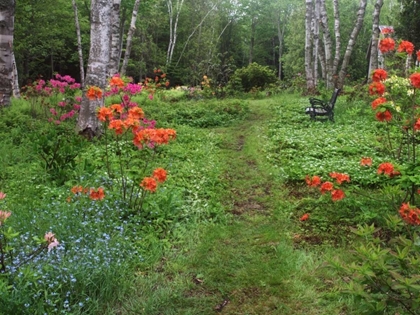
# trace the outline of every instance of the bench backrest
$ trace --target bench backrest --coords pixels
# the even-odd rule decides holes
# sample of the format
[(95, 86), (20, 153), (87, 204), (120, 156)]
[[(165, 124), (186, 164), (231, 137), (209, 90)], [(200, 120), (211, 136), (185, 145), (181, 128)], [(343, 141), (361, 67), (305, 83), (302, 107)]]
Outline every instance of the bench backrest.
[(338, 88), (335, 88), (335, 89), (329, 102), (329, 107), (330, 105), (331, 109), (334, 109), (335, 104), (340, 91), (342, 90)]

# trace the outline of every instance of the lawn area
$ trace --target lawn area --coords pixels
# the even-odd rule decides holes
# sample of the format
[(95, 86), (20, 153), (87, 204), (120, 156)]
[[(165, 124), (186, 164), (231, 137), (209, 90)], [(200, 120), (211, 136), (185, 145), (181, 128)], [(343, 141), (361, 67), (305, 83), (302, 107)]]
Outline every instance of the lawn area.
[[(336, 103), (335, 123), (311, 121), (304, 113), (309, 98), (284, 92), (273, 96), (253, 99), (193, 100), (160, 98), (152, 101), (143, 96), (134, 97), (156, 130), (176, 130), (176, 138), (163, 145), (133, 146), (130, 133), (114, 138), (109, 134), (90, 142), (74, 134), (74, 120), (57, 125), (48, 122), (41, 107), (22, 100), (0, 111), (0, 163), (0, 190), (7, 195), (0, 202), (1, 209), (12, 213), (0, 227), (2, 240), (0, 284), (0, 314), (166, 314), (363, 314), (415, 314), (416, 300), (409, 295), (417, 289), (418, 273), (409, 267), (402, 273), (382, 250), (398, 236), (404, 236), (402, 222), (394, 217), (403, 198), (400, 188), (389, 184), (386, 176), (378, 176), (377, 170), (384, 161), (394, 161), (391, 150), (383, 146), (383, 124), (375, 120), (368, 101), (351, 99), (349, 95), (341, 95)], [(331, 172), (350, 175), (350, 181), (342, 182), (345, 198), (332, 202), (329, 189), (325, 194), (305, 183), (305, 177), (319, 176), (323, 182), (330, 180)], [(60, 243), (48, 250), (44, 234), (51, 231)], [(396, 259), (401, 262), (409, 258), (414, 269), (420, 262), (407, 250), (406, 256)], [(158, 181), (153, 170), (165, 168), (167, 180)], [(390, 287), (379, 292), (369, 279), (378, 284), (387, 283)], [(144, 177), (156, 179), (156, 188), (142, 181)], [(360, 166), (360, 160), (369, 157), (372, 167)], [(387, 218), (393, 218), (394, 228), (386, 228)], [(389, 284), (386, 269), (390, 270), (394, 280)], [(334, 191), (340, 190), (334, 181)], [(395, 282), (404, 287), (394, 287)]]

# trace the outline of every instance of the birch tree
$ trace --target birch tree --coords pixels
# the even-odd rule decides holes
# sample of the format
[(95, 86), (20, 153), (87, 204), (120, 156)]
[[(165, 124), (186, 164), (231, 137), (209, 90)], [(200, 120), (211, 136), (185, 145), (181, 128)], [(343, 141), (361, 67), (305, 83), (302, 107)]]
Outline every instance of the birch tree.
[(121, 0), (113, 0), (111, 15), (111, 42), (110, 55), (109, 72), (109, 76), (112, 76), (117, 73), (119, 69), (120, 53), (120, 10)]
[(90, 18), (91, 22), (89, 57), (85, 82), (87, 86), (84, 91), (77, 126), (77, 131), (83, 135), (90, 139), (100, 134), (100, 125), (96, 115), (97, 108), (103, 105), (104, 100), (102, 93), (97, 93), (96, 98), (92, 99), (87, 97), (86, 89), (93, 86), (97, 87), (103, 91), (106, 85), (110, 52), (110, 25), (111, 9), (112, 3), (107, 0), (91, 0)]
[(84, 83), (85, 77), (84, 68), (84, 64), (82, 46), (81, 36), (79, 20), (78, 15), (77, 5), (75, 0), (72, 0), (72, 4), (74, 13), (75, 21), (76, 34), (77, 38), (77, 45), (79, 61), (80, 75), (80, 81), (82, 89), (83, 89), (85, 85)]
[(169, 65), (172, 61), (174, 51), (177, 39), (177, 29), (179, 20), (179, 16), (184, 2), (184, 0), (176, 0), (175, 8), (172, 0), (167, 0), (166, 3), (167, 3), (169, 18), (169, 41), (166, 60), (166, 64)]
[(361, 0), (359, 6), (357, 13), (357, 19), (354, 27), (349, 39), (343, 59), (338, 77), (337, 88), (343, 88), (345, 78), (347, 73), (347, 69), (353, 49), (355, 45), (357, 37), (361, 28), (362, 28), (367, 4), (367, 0)]
[(378, 46), (380, 31), (379, 27), (380, 15), (381, 9), (383, 5), (383, 0), (377, 0), (374, 7), (373, 15), (372, 36), (370, 50), (369, 68), (368, 75), (369, 75), (372, 69), (377, 69), (378, 67)]
[(315, 13), (313, 16), (313, 37), (314, 41), (313, 56), (313, 63), (314, 85), (317, 86), (318, 70), (319, 49), (319, 43), (320, 45), (319, 36), (319, 32), (320, 10), (320, 0), (315, 0)]
[(306, 0), (305, 26), (305, 63), (306, 83), (308, 91), (313, 91), (315, 87), (314, 80), (314, 76), (312, 64), (312, 34), (311, 27), (313, 12), (313, 0)]
[(0, 75), (0, 106), (6, 106), (10, 105), (10, 98), (12, 94), (13, 59), (13, 40), (14, 22), (15, 0), (5, 0), (0, 2)]
[(132, 16), (130, 24), (130, 28), (129, 28), (127, 37), (124, 58), (120, 73), (121, 75), (125, 75), (129, 60), (131, 52), (132, 42), (133, 35), (136, 28), (135, 26), (136, 24), (138, 11), (140, 3), (140, 0), (135, 0), (134, 7), (133, 6)]

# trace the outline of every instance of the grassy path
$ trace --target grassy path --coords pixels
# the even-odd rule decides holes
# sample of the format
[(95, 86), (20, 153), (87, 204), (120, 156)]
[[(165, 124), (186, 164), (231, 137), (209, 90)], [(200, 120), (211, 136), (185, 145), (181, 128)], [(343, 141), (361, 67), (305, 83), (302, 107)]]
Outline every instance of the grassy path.
[(251, 102), (251, 112), (248, 118), (239, 124), (228, 128), (221, 128), (214, 130), (224, 138), (220, 157), (226, 162), (224, 177), (226, 188), (223, 196), (228, 218), (226, 223), (209, 224), (196, 231), (190, 231), (188, 239), (158, 263), (155, 269), (141, 274), (139, 283), (135, 285), (135, 298), (125, 304), (123, 314), (169, 315), (174, 314), (266, 314), (343, 314), (339, 305), (335, 304), (335, 298), (328, 300), (325, 295), (331, 283), (327, 271), (321, 269), (323, 262), (320, 252), (329, 250), (318, 248), (310, 251), (294, 246), (293, 239), (293, 220), (291, 215), (294, 205), (286, 200), (289, 194), (283, 183), (273, 175), (263, 153), (263, 144), (265, 140), (266, 126), (271, 114), (269, 100)]

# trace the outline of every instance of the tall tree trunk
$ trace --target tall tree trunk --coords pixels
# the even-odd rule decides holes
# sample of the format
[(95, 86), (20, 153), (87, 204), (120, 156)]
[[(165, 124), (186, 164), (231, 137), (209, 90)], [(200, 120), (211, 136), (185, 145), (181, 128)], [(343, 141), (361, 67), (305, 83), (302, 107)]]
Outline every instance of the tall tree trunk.
[(306, 83), (308, 92), (312, 93), (315, 87), (314, 84), (314, 77), (312, 63), (312, 37), (311, 26), (313, 11), (313, 0), (306, 0), (305, 28), (305, 34), (306, 32), (305, 41), (305, 63)]
[(132, 42), (133, 35), (136, 28), (135, 27), (137, 18), (138, 10), (140, 4), (140, 0), (136, 0), (133, 7), (132, 16), (130, 26), (127, 37), (125, 53), (124, 54), (124, 58), (120, 73), (121, 75), (125, 75), (129, 60), (131, 52)]
[(313, 60), (314, 86), (316, 87), (318, 83), (318, 69), (319, 47), (319, 34), (320, 12), (320, 0), (315, 0), (315, 13), (313, 17), (313, 35), (314, 43), (313, 56)]
[(174, 10), (172, 2), (172, 0), (167, 0), (167, 4), (168, 10), (170, 27), (169, 42), (167, 53), (166, 64), (169, 65), (172, 61), (173, 54), (176, 43), (177, 37), (177, 29), (179, 18), (180, 13), (184, 2), (184, 0), (176, 0), (176, 12), (175, 21), (174, 18)]
[(78, 16), (78, 12), (76, 2), (75, 0), (72, 0), (72, 3), (74, 12), (75, 20), (75, 24), (77, 39), (77, 44), (79, 60), (80, 76), (80, 80), (81, 88), (83, 89), (85, 85), (84, 82), (85, 81), (84, 64), (82, 46), (81, 36), (79, 20)]
[[(94, 86), (98, 87), (104, 91), (107, 79), (109, 58), (110, 54), (110, 37), (111, 25), (110, 20), (112, 3), (107, 0), (91, 0), (91, 13), (90, 18), (91, 22), (90, 41), (90, 47), (86, 78), (85, 82), (87, 87)], [(77, 126), (77, 131), (90, 139), (100, 134), (100, 125), (96, 115), (97, 108), (103, 105), (104, 100), (102, 96), (92, 100), (88, 98), (85, 91), (83, 95)]]
[(10, 105), (10, 98), (12, 94), (13, 59), (13, 44), (14, 22), (15, 4), (15, 0), (5, 0), (0, 2), (0, 75), (0, 107)]
[(368, 73), (369, 78), (371, 73), (372, 69), (377, 69), (378, 67), (378, 44), (380, 32), (379, 26), (380, 16), (381, 9), (383, 5), (383, 0), (377, 0), (374, 7), (373, 18), (372, 35), (370, 51), (370, 55)]
[(321, 0), (320, 7), (320, 22), (323, 33), (323, 40), (324, 46), (323, 53), (325, 62), (324, 66), (325, 72), (326, 86), (328, 89), (333, 87), (332, 81), (333, 77), (333, 72), (332, 49), (332, 42), (329, 28), (327, 12), (325, 4), (325, 0)]
[(367, 2), (367, 0), (361, 0), (359, 6), (356, 23), (352, 32), (350, 36), (344, 56), (340, 71), (338, 77), (337, 88), (343, 88), (345, 78), (347, 73), (347, 69), (351, 55), (353, 49), (358, 35), (361, 28), (363, 24), (365, 13)]
[(255, 31), (257, 23), (257, 20), (253, 18), (252, 17), (251, 28), (251, 32), (249, 54), (249, 58), (248, 62), (250, 65), (253, 61), (253, 54), (255, 43)]
[(15, 98), (20, 98), (20, 91), (18, 78), (18, 74), (15, 57), (14, 52), (12, 52), (12, 62), (13, 66), (12, 77), (12, 93)]
[(110, 54), (109, 73), (110, 78), (117, 73), (119, 69), (120, 53), (120, 10), (121, 0), (113, 0), (113, 4), (111, 14), (111, 43)]

